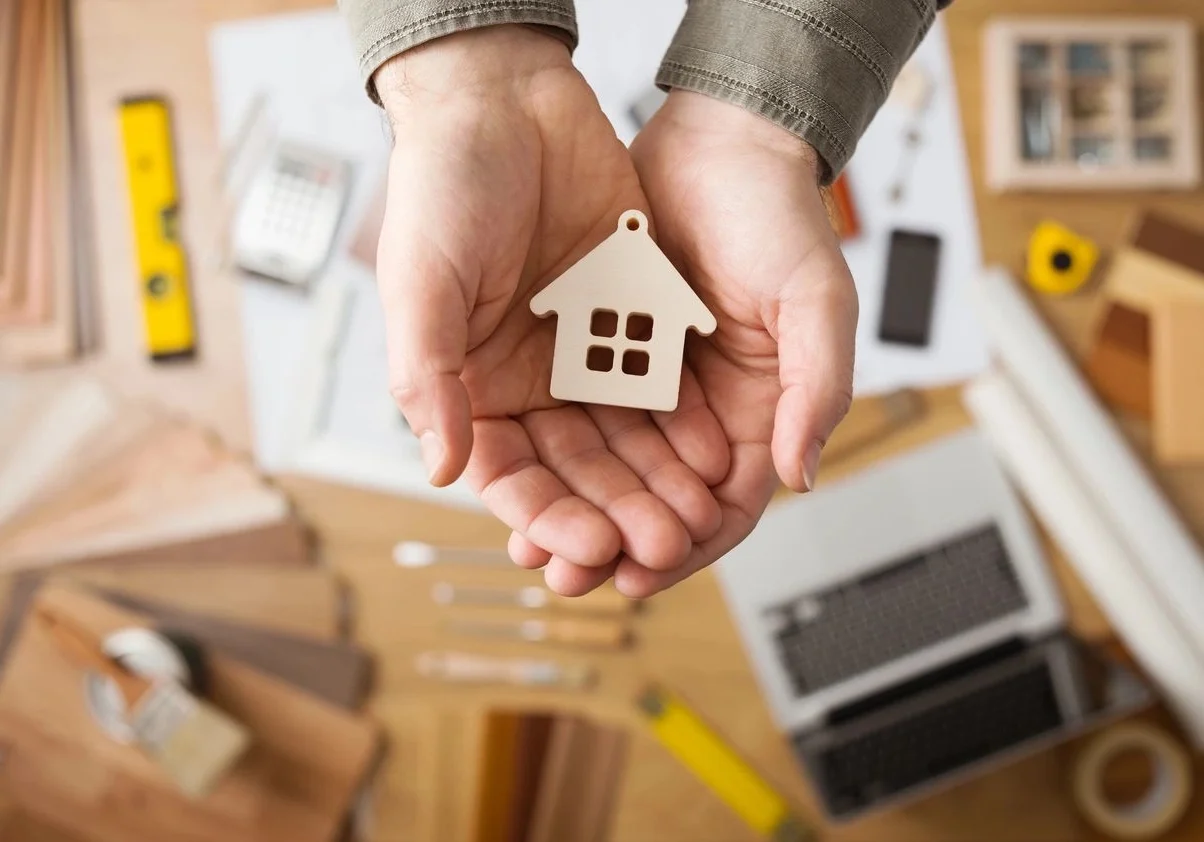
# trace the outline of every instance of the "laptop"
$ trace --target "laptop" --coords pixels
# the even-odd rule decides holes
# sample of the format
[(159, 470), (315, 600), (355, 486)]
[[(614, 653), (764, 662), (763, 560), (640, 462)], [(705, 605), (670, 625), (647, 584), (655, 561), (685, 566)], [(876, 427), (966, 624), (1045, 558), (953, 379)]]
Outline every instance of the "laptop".
[[(773, 716), (808, 771), (830, 819), (847, 819), (918, 794), (1031, 743), (1084, 723), (1118, 687), (1097, 681), (1080, 646), (1064, 634), (1065, 611), (1033, 526), (980, 434), (970, 429), (915, 450), (845, 480), (771, 507), (752, 534), (715, 567)], [(1141, 695), (1130, 685), (1128, 698), (1135, 703)]]

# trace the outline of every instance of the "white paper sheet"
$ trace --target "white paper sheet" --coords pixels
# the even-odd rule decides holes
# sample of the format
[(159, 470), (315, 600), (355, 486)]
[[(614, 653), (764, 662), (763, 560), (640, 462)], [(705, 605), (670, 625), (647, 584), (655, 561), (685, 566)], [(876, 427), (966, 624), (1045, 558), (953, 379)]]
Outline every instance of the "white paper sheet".
[[(867, 132), (849, 170), (865, 234), (845, 249), (863, 304), (855, 387), (860, 395), (908, 385), (931, 385), (964, 379), (984, 369), (987, 355), (965, 291), (980, 267), (979, 245), (944, 32), (938, 24), (916, 56), (936, 83), (935, 95), (923, 128), (925, 137), (914, 165), (907, 201), (893, 207), (885, 200), (901, 149), (902, 114), (887, 105)], [(344, 246), (383, 178), (389, 133), (381, 112), (366, 99), (344, 23), (334, 9), (223, 24), (212, 31), (211, 50), (218, 121), (222, 139), (229, 142), (257, 94), (266, 93), (281, 135), (340, 152), (356, 162), (356, 187), (340, 237)], [(628, 0), (577, 0), (582, 39), (575, 59), (621, 138), (630, 142), (637, 130), (629, 108), (652, 83), (660, 59), (677, 26), (685, 4)], [(269, 472), (288, 469), (289, 420), (304, 373), (296, 365), (307, 340), (310, 298), (254, 280), (244, 287), (244, 332), (256, 456)], [(889, 231), (896, 226), (933, 232), (943, 241), (931, 347), (919, 350), (884, 346), (875, 337)], [(378, 405), (379, 396), (368, 392), (387, 387), (381, 362), (367, 359), (359, 369), (363, 394), (344, 387), (339, 419), (352, 419)], [(340, 278), (366, 293), (374, 292), (371, 274), (344, 255), (334, 257), (321, 283)], [(361, 448), (373, 448), (371, 435), (406, 435), (404, 430), (370, 433), (351, 423), (340, 430)], [(391, 439), (378, 442), (382, 451), (397, 450)], [(365, 341), (357, 347), (381, 347), (379, 342)]]

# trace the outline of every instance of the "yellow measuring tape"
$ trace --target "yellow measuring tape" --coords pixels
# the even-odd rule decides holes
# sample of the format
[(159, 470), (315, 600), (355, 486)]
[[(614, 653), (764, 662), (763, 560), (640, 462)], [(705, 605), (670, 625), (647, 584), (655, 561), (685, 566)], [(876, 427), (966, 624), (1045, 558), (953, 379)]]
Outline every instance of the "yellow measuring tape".
[(815, 842), (817, 834), (792, 813), (787, 802), (730, 748), (727, 744), (678, 698), (661, 687), (649, 687), (638, 698), (638, 706), (650, 720), (652, 732), (660, 742), (745, 821), (752, 828), (774, 842)]
[(196, 351), (196, 336), (187, 272), (186, 256), (179, 240), (178, 223), (178, 199), (170, 115), (166, 102), (158, 98), (149, 97), (125, 100), (120, 107), (120, 119), (130, 196), (132, 225), (148, 354), (156, 361), (191, 357)]

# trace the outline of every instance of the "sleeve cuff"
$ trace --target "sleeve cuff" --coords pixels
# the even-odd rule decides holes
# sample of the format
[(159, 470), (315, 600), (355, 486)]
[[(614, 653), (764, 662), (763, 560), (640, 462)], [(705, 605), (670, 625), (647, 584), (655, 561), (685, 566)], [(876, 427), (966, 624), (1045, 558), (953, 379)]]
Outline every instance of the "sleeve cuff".
[(689, 90), (736, 104), (776, 123), (813, 146), (824, 163), (823, 181), (830, 183), (849, 161), (863, 132), (882, 104), (900, 70), (927, 32), (935, 17), (938, 0), (690, 0), (686, 14), (656, 78), (661, 88)]
[(380, 102), (373, 80), (374, 73), (388, 60), (416, 46), (446, 35), (492, 25), (517, 24), (539, 27), (558, 37), (572, 50), (576, 49), (578, 36), (573, 0), (427, 0), (415, 2), (383, 2), (377, 0), (341, 0), (352, 35), (362, 77), (368, 93), (374, 102)]

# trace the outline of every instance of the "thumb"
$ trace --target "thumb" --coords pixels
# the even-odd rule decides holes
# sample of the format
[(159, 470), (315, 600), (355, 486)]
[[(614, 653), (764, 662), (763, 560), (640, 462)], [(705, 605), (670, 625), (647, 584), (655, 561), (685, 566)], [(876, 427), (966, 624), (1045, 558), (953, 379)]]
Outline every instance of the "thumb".
[(432, 485), (445, 486), (455, 481), (465, 470), (472, 448), (472, 416), (468, 393), (460, 377), (465, 361), (468, 339), (466, 289), (454, 266), (432, 244), (409, 231), (395, 229), (386, 217), (378, 261), (378, 285), (384, 312), (388, 351), (391, 394), (420, 443), (423, 459)]
[(839, 251), (827, 251), (821, 256), (813, 254), (805, 271), (807, 276), (790, 289), (780, 303), (777, 326), (780, 382), (783, 390), (776, 410), (772, 448), (775, 467), (784, 484), (798, 492), (813, 490), (823, 446), (851, 405), (858, 301), (851, 275)]

